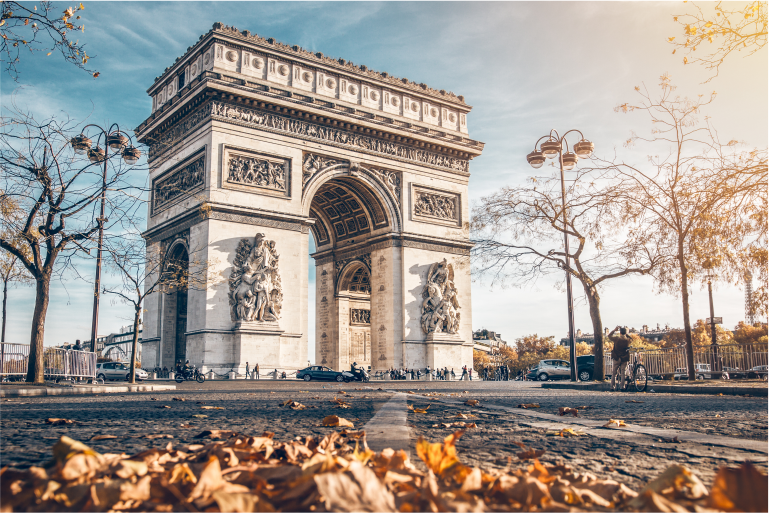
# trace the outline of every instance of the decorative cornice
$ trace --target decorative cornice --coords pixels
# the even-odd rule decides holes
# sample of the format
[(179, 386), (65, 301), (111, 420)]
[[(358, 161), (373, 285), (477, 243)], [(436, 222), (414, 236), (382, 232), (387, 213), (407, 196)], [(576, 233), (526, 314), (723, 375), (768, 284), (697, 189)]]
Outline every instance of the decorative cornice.
[(259, 47), (266, 51), (282, 53), (290, 57), (300, 58), (325, 67), (329, 67), (338, 72), (353, 74), (359, 79), (373, 80), (379, 84), (390, 87), (408, 90), (414, 94), (431, 97), (436, 100), (452, 103), (465, 109), (469, 108), (461, 95), (457, 96), (452, 91), (436, 90), (423, 83), (416, 83), (405, 78), (395, 77), (386, 72), (379, 72), (369, 69), (364, 65), (356, 65), (344, 59), (334, 59), (326, 56), (320, 52), (313, 53), (297, 45), (288, 45), (277, 41), (273, 38), (263, 38), (246, 30), (240, 31), (236, 28), (216, 22), (210, 31), (200, 37), (197, 43), (189, 47), (183, 55), (175, 59), (174, 64), (166, 68), (160, 76), (155, 78), (153, 85), (147, 90), (150, 92), (172, 74), (179, 63), (183, 63), (186, 59), (212, 38), (224, 36), (241, 42), (246, 45)]

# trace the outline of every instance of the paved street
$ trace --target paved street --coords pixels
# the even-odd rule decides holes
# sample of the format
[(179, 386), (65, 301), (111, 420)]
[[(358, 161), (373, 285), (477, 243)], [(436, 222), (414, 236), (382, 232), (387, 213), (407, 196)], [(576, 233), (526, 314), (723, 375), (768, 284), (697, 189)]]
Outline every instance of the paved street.
[[(604, 477), (614, 478), (635, 488), (674, 462), (689, 465), (708, 483), (719, 466), (750, 460), (767, 471), (767, 398), (728, 396), (583, 392), (571, 390), (546, 390), (531, 382), (382, 382), (346, 384), (262, 381), (219, 381), (181, 384), (175, 392), (69, 397), (23, 398), (2, 401), (2, 465), (40, 465), (49, 459), (51, 445), (63, 434), (90, 444), (96, 451), (135, 453), (151, 447), (195, 443), (194, 436), (206, 429), (228, 429), (254, 435), (271, 430), (277, 439), (324, 434), (334, 428), (319, 426), (325, 415), (336, 414), (354, 422), (356, 429), (364, 426), (391, 398), (398, 397), (419, 408), (431, 405), (426, 414), (407, 413), (409, 439), (403, 448), (412, 448), (419, 435), (436, 441), (453, 431), (433, 425), (461, 420), (456, 413), (473, 413), (477, 428), (469, 429), (457, 445), (462, 461), (484, 467), (523, 466), (514, 454), (522, 450), (512, 442), (522, 442), (533, 449), (546, 449), (543, 460), (568, 464)], [(631, 428), (591, 429), (585, 422), (623, 419)], [(591, 433), (569, 438), (545, 434), (563, 426)], [(705, 434), (706, 438), (675, 443), (676, 430)], [(653, 436), (632, 431), (634, 425), (665, 429), (668, 436)], [(557, 416), (559, 407), (589, 407), (579, 411), (579, 418)], [(52, 426), (44, 423), (47, 418), (73, 419), (75, 424)], [(281, 405), (290, 398), (307, 406), (305, 410), (292, 410)], [(344, 399), (351, 407), (343, 410), (330, 402), (336, 397)], [(517, 409), (520, 403), (538, 403), (541, 408)], [(479, 399), (480, 407), (464, 406), (467, 399)], [(111, 435), (117, 438), (88, 441), (96, 435)]]

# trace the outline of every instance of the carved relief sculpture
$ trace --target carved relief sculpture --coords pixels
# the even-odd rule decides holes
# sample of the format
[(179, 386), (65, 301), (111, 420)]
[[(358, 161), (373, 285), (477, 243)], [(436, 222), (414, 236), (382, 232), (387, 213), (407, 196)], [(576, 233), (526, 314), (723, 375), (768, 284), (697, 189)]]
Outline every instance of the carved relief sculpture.
[(283, 296), (279, 272), (279, 256), (275, 249), (275, 242), (266, 240), (263, 234), (259, 233), (255, 236), (253, 244), (247, 239), (241, 239), (237, 249), (229, 282), (230, 289), (229, 298), (232, 321), (257, 322), (270, 322), (279, 320)]
[(231, 183), (241, 184), (255, 186), (277, 190), (282, 192), (286, 192), (286, 168), (285, 163), (270, 162), (269, 160), (239, 155), (234, 155), (229, 158), (227, 166), (228, 173), (227, 181)]
[(422, 330), (426, 333), (443, 333), (456, 334), (459, 329), (460, 318), (458, 298), (457, 292), (453, 282), (454, 276), (453, 266), (445, 259), (441, 262), (432, 264), (428, 272), (426, 284), (422, 292), (421, 321)]
[(416, 215), (435, 218), (443, 220), (458, 221), (457, 197), (433, 193), (420, 190), (415, 190), (414, 213)]
[(178, 198), (196, 189), (204, 184), (205, 155), (201, 155), (198, 159), (173, 172), (170, 176), (157, 180), (154, 184), (153, 198), (154, 202), (153, 208), (158, 209), (172, 202)]
[(370, 310), (362, 309), (350, 309), (350, 324), (370, 324)]
[(311, 178), (321, 171), (332, 166), (348, 163), (345, 161), (332, 159), (318, 155), (308, 153), (304, 155), (302, 170), (303, 168), (303, 174), (302, 178), (303, 188)]

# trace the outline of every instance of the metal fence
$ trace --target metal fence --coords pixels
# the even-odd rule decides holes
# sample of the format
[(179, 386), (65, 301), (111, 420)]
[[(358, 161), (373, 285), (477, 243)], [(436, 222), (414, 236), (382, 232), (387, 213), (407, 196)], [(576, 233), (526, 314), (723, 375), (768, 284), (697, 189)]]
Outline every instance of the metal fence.
[[(47, 347), (49, 348), (44, 348), (43, 359), (45, 377), (49, 379), (64, 379), (75, 378), (94, 379), (96, 372), (97, 354), (92, 352), (78, 351)], [(30, 346), (25, 344), (0, 343), (0, 376), (23, 376), (27, 373)]]
[[(715, 346), (694, 346), (694, 358), (695, 368), (699, 368), (702, 374), (714, 373), (720, 375), (725, 371), (732, 377), (761, 377), (766, 373), (766, 369), (756, 369), (762, 366), (767, 366), (767, 344), (728, 344)], [(660, 348), (652, 350), (636, 351), (631, 350), (631, 364), (636, 361), (644, 365), (649, 376), (658, 379), (671, 379), (677, 374), (687, 374), (687, 359), (684, 346), (674, 348)], [(605, 353), (605, 375), (610, 376), (613, 368), (610, 353)]]

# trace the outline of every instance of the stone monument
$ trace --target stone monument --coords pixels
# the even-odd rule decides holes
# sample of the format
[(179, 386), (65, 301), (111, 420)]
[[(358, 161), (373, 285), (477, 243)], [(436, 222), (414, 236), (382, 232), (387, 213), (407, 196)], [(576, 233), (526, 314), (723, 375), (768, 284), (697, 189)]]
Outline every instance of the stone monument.
[[(345, 369), (354, 361), (374, 369), (472, 366), (472, 350), (468, 217), (469, 160), (480, 155), (484, 145), (468, 137), (467, 116), (471, 109), (460, 96), (289, 45), (217, 23), (156, 79), (149, 91), (153, 113), (135, 130), (140, 140), (149, 146), (151, 194), (146, 235), (148, 247), (206, 272), (206, 285), (155, 293), (146, 300), (143, 333), (143, 366), (172, 366), (177, 359), (187, 360), (206, 371), (224, 374), (233, 369), (243, 374), (247, 360), (263, 369), (296, 370), (308, 364), (308, 330), (315, 331), (315, 363)], [(315, 326), (308, 326), (308, 259), (312, 255), (316, 268)], [(318, 250), (309, 256), (309, 232)]]

